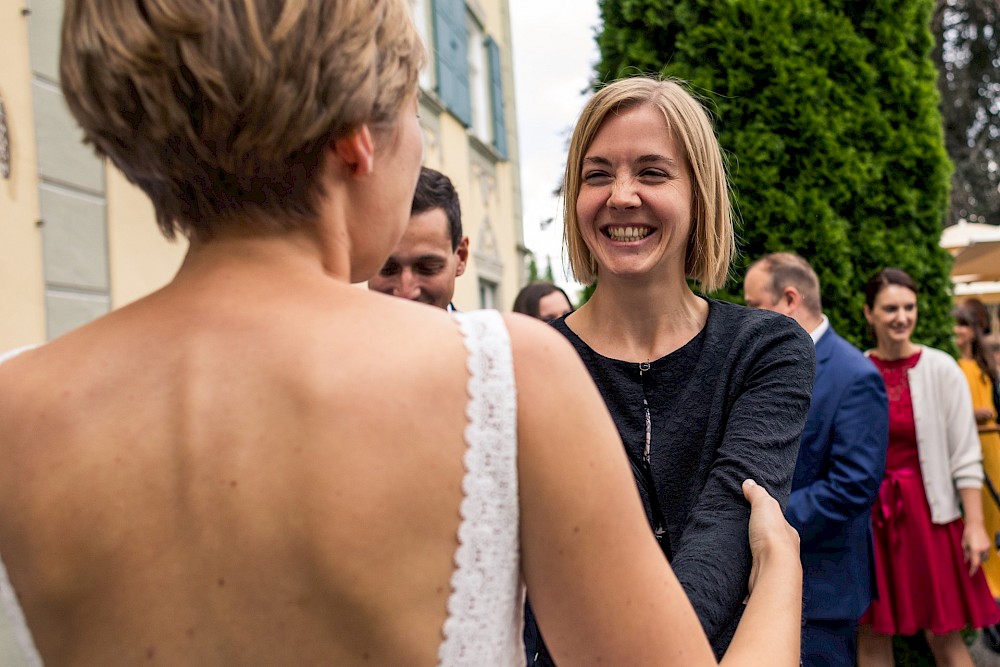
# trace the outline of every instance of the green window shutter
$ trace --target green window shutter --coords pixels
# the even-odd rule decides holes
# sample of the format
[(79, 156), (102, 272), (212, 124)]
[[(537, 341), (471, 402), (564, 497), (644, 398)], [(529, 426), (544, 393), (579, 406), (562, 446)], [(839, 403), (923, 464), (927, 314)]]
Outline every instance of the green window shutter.
[(493, 146), (504, 159), (508, 157), (504, 110), (504, 104), (501, 63), (499, 47), (491, 37), (487, 37), (486, 42), (489, 64), (490, 87), (492, 104)]
[(468, 38), (466, 27), (466, 10), (464, 0), (434, 0), (433, 7), (435, 36), (437, 56), (437, 92), (442, 101), (453, 114), (468, 128), (471, 124), (472, 119), (471, 100), (469, 87)]

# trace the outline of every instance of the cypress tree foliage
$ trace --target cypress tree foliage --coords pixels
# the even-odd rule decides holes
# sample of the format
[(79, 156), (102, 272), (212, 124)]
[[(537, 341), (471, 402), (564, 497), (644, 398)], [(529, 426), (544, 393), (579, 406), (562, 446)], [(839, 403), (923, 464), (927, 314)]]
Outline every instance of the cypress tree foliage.
[(935, 0), (624, 0), (599, 0), (605, 26), (599, 36), (598, 81), (636, 73), (658, 72), (686, 80), (715, 116), (721, 145), (727, 154), (737, 208), (742, 221), (735, 284), (718, 296), (738, 301), (747, 264), (764, 253), (783, 250), (796, 252), (810, 260), (821, 279), (825, 309), (837, 331), (859, 346), (871, 343), (862, 313), (864, 284), (873, 272), (887, 265), (910, 271), (921, 288), (917, 340), (947, 347), (951, 330), (949, 256), (937, 246), (947, 206), (950, 163), (945, 151), (931, 51), (933, 43), (929, 25)]
[(527, 282), (530, 284), (539, 280), (539, 273), (536, 258), (533, 252), (528, 252), (528, 278)]
[(585, 304), (593, 294), (596, 288), (596, 281), (583, 288), (574, 307), (579, 308)]

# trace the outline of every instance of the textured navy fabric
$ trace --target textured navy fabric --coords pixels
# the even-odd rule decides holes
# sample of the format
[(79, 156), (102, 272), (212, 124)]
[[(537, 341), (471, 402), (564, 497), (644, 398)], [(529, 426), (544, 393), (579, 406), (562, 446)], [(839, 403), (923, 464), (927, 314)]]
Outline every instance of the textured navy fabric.
[(856, 622), (850, 621), (808, 621), (803, 624), (801, 667), (851, 667), (857, 664)]

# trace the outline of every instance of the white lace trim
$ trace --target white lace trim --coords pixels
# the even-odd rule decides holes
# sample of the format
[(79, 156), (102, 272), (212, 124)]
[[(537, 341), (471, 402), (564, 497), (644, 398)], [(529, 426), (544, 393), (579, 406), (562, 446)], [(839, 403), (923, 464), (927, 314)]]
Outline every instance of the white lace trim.
[[(0, 560), (0, 602), (6, 613), (12, 631), (23, 656), (25, 667), (43, 667), (43, 663), (35, 645), (21, 608), (1, 557)], [(0, 354), (0, 364), (5, 361), (35, 346), (25, 346)]]
[(520, 572), (518, 475), (517, 470), (516, 397), (509, 336), (500, 314), (494, 310), (456, 315), (468, 352), (468, 389), (470, 397), (467, 412), (464, 495), (460, 508), (461, 519), (446, 622), (443, 628), (444, 639), (439, 650), (439, 666), (523, 665), (525, 660), (522, 635), (523, 589)]
[(25, 667), (43, 667), (43, 663), (32, 638), (31, 634), (2, 560), (0, 560), (0, 601), (5, 610), (16, 641), (23, 655)]
[(34, 349), (38, 345), (27, 345), (8, 350), (0, 353), (0, 364), (30, 349)]

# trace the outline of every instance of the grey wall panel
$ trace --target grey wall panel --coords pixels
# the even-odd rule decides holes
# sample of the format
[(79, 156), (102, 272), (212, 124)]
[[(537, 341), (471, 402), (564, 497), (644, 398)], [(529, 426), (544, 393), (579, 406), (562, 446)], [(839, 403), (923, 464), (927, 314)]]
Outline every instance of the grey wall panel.
[(80, 193), (43, 184), (40, 189), (40, 205), (42, 221), (44, 263), (46, 283), (51, 286), (58, 285), (88, 290), (108, 290), (109, 286), (105, 204), (100, 199)]
[(58, 61), (60, 50), (60, 38), (62, 14), (62, 0), (31, 0), (30, 5), (31, 13), (28, 19), (29, 37), (29, 47), (32, 70), (38, 75), (53, 81), (59, 81), (58, 66)]
[(110, 308), (110, 297), (103, 295), (80, 294), (69, 292), (61, 292), (57, 290), (47, 290), (46, 297), (47, 332), (49, 340), (55, 338), (69, 331), (85, 324), (109, 312)]
[(91, 147), (83, 144), (83, 133), (70, 113), (59, 90), (50, 84), (37, 80), (32, 83), (38, 151), (39, 173), (42, 179), (72, 186), (98, 194), (104, 191), (104, 166)]

